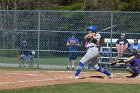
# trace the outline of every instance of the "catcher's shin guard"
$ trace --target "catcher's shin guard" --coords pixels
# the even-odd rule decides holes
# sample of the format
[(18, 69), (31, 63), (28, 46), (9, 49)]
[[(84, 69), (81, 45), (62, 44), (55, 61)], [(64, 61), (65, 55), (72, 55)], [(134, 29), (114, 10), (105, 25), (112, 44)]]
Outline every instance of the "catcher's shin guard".
[(127, 67), (126, 70), (131, 73), (131, 74), (135, 76), (139, 75), (140, 72), (139, 71), (136, 67)]
[(77, 70), (76, 71), (75, 76), (78, 76), (83, 68), (84, 66), (85, 65), (81, 62), (80, 62)]

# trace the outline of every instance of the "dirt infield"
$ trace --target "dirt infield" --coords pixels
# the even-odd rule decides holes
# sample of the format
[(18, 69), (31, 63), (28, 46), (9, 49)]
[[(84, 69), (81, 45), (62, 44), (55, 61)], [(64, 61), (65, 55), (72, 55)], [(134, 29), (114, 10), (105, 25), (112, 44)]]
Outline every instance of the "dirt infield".
[(49, 85), (58, 84), (62, 84), (78, 82), (96, 82), (113, 83), (123, 83), (136, 84), (140, 84), (140, 78), (126, 78), (131, 74), (121, 73), (114, 73), (114, 75), (115, 77), (111, 79), (105, 78), (106, 76), (103, 74), (96, 72), (83, 72), (79, 75), (83, 77), (80, 79), (69, 79), (68, 77), (74, 74), (74, 72), (72, 71), (0, 71), (0, 89), (4, 89), (21, 88), (27, 87), (40, 86)]

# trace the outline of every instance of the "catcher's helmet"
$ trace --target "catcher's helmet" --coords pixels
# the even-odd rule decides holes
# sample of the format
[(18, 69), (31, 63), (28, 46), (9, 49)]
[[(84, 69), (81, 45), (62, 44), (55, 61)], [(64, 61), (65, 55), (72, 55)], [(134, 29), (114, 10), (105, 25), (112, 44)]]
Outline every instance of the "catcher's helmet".
[(88, 26), (87, 28), (87, 32), (88, 31), (96, 32), (96, 26)]
[(138, 53), (139, 52), (135, 49), (131, 49), (130, 52), (130, 56), (136, 56)]

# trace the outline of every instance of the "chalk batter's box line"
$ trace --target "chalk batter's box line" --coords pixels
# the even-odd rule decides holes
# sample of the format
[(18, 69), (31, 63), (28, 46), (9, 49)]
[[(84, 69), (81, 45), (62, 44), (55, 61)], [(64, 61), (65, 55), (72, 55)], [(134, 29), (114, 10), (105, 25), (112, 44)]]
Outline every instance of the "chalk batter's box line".
[(9, 82), (0, 82), (0, 85), (5, 84), (9, 84), (22, 83), (34, 82), (38, 82), (49, 81), (57, 80), (61, 80), (63, 79), (55, 78), (46, 78), (48, 79), (35, 80), (27, 80), (21, 81)]

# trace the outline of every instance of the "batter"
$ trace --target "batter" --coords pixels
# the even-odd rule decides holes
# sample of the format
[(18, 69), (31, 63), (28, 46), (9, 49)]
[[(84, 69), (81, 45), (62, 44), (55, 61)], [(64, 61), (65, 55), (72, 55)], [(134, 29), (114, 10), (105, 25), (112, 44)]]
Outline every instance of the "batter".
[(97, 46), (99, 42), (96, 38), (96, 27), (94, 26), (90, 26), (87, 28), (87, 32), (88, 31), (90, 32), (86, 35), (85, 35), (84, 39), (89, 41), (89, 44), (88, 42), (87, 47), (88, 49), (86, 53), (82, 58), (79, 63), (78, 69), (76, 71), (74, 75), (75, 76), (69, 77), (72, 78), (78, 79), (80, 77), (78, 77), (80, 73), (84, 67), (84, 64), (87, 62), (92, 62), (93, 65), (92, 65), (95, 70), (103, 73), (107, 75), (108, 78), (112, 78), (114, 76), (102, 67), (98, 65), (98, 60), (99, 50)]

